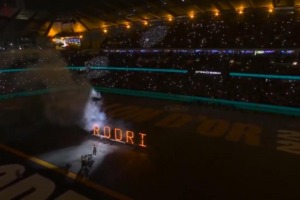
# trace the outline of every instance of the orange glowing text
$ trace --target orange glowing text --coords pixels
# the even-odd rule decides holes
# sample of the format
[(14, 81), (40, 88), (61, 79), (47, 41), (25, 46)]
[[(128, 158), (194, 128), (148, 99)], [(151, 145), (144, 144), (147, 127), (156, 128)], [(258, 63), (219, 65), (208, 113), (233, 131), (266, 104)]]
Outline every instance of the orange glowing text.
[(129, 130), (123, 130), (120, 128), (112, 128), (109, 126), (103, 126), (103, 127), (97, 124), (96, 123), (93, 127), (93, 136), (102, 137), (100, 138), (108, 139), (114, 141), (128, 144), (132, 145), (136, 145), (145, 148), (147, 147), (146, 142), (146, 138), (147, 134), (143, 133), (137, 133), (133, 131)]

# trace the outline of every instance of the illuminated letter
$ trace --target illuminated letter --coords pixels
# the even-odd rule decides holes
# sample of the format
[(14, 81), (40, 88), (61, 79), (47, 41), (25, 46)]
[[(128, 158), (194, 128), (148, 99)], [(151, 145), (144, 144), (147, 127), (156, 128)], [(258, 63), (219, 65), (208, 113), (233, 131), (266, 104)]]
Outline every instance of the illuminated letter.
[(37, 174), (35, 174), (23, 180), (18, 182), (10, 187), (6, 188), (0, 192), (0, 199), (14, 199), (23, 194), (22, 199), (23, 200), (33, 200), (31, 199), (45, 200), (49, 198), (49, 197), (53, 192), (55, 188), (55, 186), (54, 182), (44, 177)]
[(144, 137), (147, 135), (143, 133), (139, 133), (141, 136), (141, 143), (138, 145), (142, 147), (147, 147), (144, 143)]
[(25, 170), (25, 167), (21, 165), (17, 164), (9, 164), (11, 165), (6, 165), (0, 166), (0, 188), (1, 188), (6, 185), (16, 180), (18, 177), (16, 172), (18, 171), (21, 174), (23, 174)]
[(234, 141), (237, 142), (243, 138), (245, 139), (245, 143), (250, 145), (254, 145), (258, 146), (260, 143), (260, 136), (262, 131), (260, 127), (256, 125), (240, 123), (235, 123), (231, 129), (228, 134), (225, 138), (226, 139), (230, 141)]
[(96, 124), (95, 124), (93, 128), (93, 135), (96, 136), (100, 136), (100, 126)]
[(115, 140), (117, 141), (121, 141), (122, 139), (122, 130), (118, 128), (115, 128), (114, 130)]
[(134, 132), (130, 131), (126, 131), (126, 143), (129, 143), (129, 139), (131, 142), (131, 144), (134, 144), (133, 140), (134, 136)]
[[(110, 138), (111, 136), (111, 128), (108, 126), (104, 126), (104, 137), (106, 138)], [(109, 132), (107, 133), (106, 129), (107, 131), (107, 128)]]

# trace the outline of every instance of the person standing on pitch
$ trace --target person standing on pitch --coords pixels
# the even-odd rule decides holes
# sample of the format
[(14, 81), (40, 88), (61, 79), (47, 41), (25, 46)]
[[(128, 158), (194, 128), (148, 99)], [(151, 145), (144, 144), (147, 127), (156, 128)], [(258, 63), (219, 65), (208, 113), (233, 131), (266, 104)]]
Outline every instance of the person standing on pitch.
[(93, 156), (96, 156), (97, 152), (97, 149), (95, 143), (93, 146)]

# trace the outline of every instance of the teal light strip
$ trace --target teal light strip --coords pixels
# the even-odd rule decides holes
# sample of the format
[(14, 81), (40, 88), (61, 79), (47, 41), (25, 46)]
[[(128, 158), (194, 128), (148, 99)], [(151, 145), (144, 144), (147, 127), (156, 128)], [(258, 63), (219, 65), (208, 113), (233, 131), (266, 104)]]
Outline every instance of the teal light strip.
[[(110, 67), (102, 66), (98, 66), (96, 67), (92, 67), (89, 69), (94, 70), (98, 70), (117, 71), (135, 71), (150, 72), (154, 72), (173, 73), (184, 73), (182, 74), (188, 73), (188, 70), (172, 69), (165, 69), (147, 68), (128, 67)], [(43, 70), (48, 70), (50, 69), (30, 68), (20, 68), (16, 69), (0, 69), (0, 73), (5, 73), (22, 72), (26, 71)], [(86, 68), (82, 66), (67, 66), (69, 67), (65, 67), (65, 69), (74, 70), (85, 70)], [(55, 69), (59, 69), (57, 68), (53, 68), (53, 70)]]
[[(188, 73), (188, 70), (172, 69), (168, 69), (146, 68), (128, 67), (114, 67), (108, 66), (110, 67), (102, 66), (99, 66), (95, 67), (90, 67), (90, 69), (95, 70), (100, 70), (117, 71), (140, 71), (153, 72), (157, 72), (174, 73)], [(81, 70), (85, 69), (85, 67), (79, 66), (75, 67), (66, 67), (67, 69), (74, 70)]]
[[(213, 99), (205, 97), (189, 96), (173, 94), (162, 93), (156, 92), (142, 91), (123, 89), (115, 88), (99, 87), (95, 87), (96, 90), (100, 92), (107, 93), (135, 96), (150, 98), (169, 100), (175, 101), (190, 102), (196, 102), (216, 104), (226, 105), (231, 106), (242, 109), (273, 113), (288, 115), (295, 116), (300, 116), (300, 108), (292, 107), (281, 106), (262, 104), (252, 103), (239, 101), (235, 101), (222, 99)], [(0, 100), (10, 99), (12, 98), (29, 96), (40, 95), (55, 92), (61, 92), (69, 90), (75, 90), (84, 89), (84, 87), (65, 87), (61, 88), (55, 88), (39, 90), (32, 91), (26, 92), (22, 92), (0, 95)]]
[(19, 68), (15, 69), (0, 69), (0, 73), (7, 73), (18, 72), (31, 71), (38, 70), (35, 68)]
[(295, 80), (300, 80), (300, 76), (284, 75), (278, 75), (266, 74), (262, 74), (246, 73), (242, 73), (230, 72), (229, 75), (235, 77), (252, 77), (257, 78), (274, 79), (278, 79)]

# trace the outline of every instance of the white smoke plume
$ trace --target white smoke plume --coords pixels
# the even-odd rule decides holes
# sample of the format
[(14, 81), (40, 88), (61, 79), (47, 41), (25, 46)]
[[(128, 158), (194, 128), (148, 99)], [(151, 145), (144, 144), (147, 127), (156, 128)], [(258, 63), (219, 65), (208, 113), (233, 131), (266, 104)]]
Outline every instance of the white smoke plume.
[[(45, 95), (41, 96), (44, 116), (49, 123), (64, 126), (70, 126), (75, 125), (80, 126), (87, 131), (93, 130), (93, 123), (102, 124), (105, 122), (106, 118), (105, 114), (101, 110), (101, 94), (95, 91), (89, 83), (88, 79), (84, 75), (80, 75), (69, 71), (63, 58), (56, 50), (50, 49), (28, 49), (24, 50), (14, 50), (0, 53), (1, 64), (2, 68), (35, 68), (33, 70), (22, 72), (18, 72), (8, 75), (12, 85), (9, 86), (13, 88), (12, 92), (22, 92), (46, 89), (51, 89), (55, 88), (61, 91), (51, 92)], [(22, 66), (16, 66), (22, 64)]]

